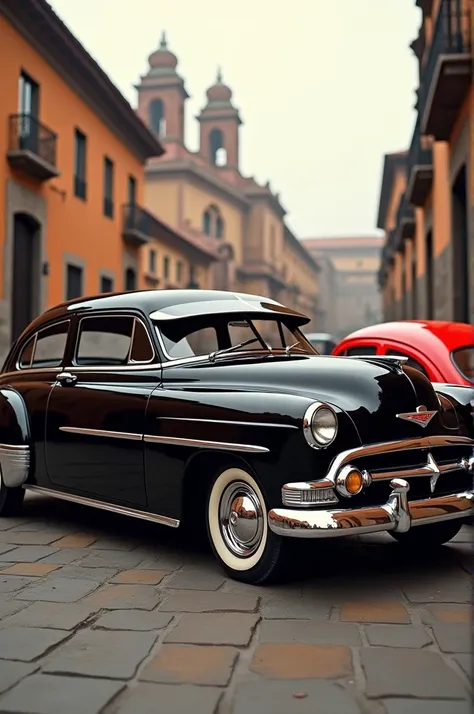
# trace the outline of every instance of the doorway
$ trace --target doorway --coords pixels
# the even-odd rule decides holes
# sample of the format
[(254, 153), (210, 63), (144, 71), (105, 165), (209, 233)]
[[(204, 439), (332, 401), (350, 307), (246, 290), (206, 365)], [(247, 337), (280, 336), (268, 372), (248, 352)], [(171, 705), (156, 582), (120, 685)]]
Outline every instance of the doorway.
[(452, 186), (451, 198), (452, 202), (452, 247), (453, 255), (452, 259), (453, 273), (453, 320), (461, 322), (469, 323), (469, 262), (467, 208), (467, 185), (466, 166), (464, 165), (457, 175)]
[(12, 300), (11, 311), (11, 337), (13, 343), (23, 331), (37, 315), (39, 311), (40, 251), (40, 224), (32, 217), (23, 213), (16, 213), (14, 217), (13, 244)]

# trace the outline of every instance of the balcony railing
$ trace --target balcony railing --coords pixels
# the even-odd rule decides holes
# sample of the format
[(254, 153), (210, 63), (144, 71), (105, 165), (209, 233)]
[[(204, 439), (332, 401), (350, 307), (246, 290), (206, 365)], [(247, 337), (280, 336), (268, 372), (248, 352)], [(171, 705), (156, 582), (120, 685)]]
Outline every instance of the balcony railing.
[(59, 175), (56, 165), (57, 143), (57, 135), (47, 127), (40, 123), (36, 117), (28, 114), (17, 114), (9, 116), (9, 147), (7, 157), (9, 162), (12, 167), (23, 172), (36, 179), (42, 181), (55, 177)]
[(142, 245), (148, 242), (150, 238), (154, 236), (154, 230), (158, 225), (156, 219), (147, 211), (136, 204), (126, 204), (122, 206), (123, 214), (123, 222), (122, 233), (123, 239), (131, 245), (135, 247)]
[(406, 193), (403, 193), (400, 200), (396, 217), (396, 224), (395, 235), (393, 241), (393, 245), (395, 252), (401, 249), (405, 239), (414, 237), (415, 229), (415, 217), (414, 208), (409, 201)]
[[(470, 87), (471, 79), (471, 30), (469, 13), (461, 8), (462, 3), (451, 0), (442, 0), (434, 25), (432, 39), (428, 52), (426, 64), (422, 69), (418, 105), (419, 112), (422, 119), (422, 133), (434, 135), (439, 141), (448, 139), (458, 111)], [(445, 71), (447, 63), (451, 65), (449, 73)]]
[(432, 185), (433, 175), (433, 162), (432, 147), (429, 138), (422, 135), (420, 129), (420, 119), (418, 115), (413, 134), (408, 156), (407, 174), (408, 182), (406, 193), (408, 201), (415, 206), (424, 206)]

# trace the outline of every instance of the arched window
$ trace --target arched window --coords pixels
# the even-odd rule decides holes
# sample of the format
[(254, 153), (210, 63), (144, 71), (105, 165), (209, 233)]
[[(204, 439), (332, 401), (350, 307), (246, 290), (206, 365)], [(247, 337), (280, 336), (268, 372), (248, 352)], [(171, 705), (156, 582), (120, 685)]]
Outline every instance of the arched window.
[[(222, 150), (225, 152), (224, 145), (223, 132), (219, 129), (215, 128), (210, 131), (209, 137), (210, 161), (213, 165), (223, 165), (217, 163), (218, 160), (218, 152)], [(222, 161), (222, 152), (219, 157)], [(225, 156), (226, 159), (226, 153)]]
[(160, 99), (156, 99), (151, 102), (150, 107), (150, 126), (153, 132), (157, 134), (162, 137), (166, 135), (166, 130), (165, 107), (163, 101)]
[(203, 232), (208, 235), (211, 235), (212, 227), (212, 219), (211, 214), (209, 210), (206, 210), (203, 215)]
[(223, 238), (224, 234), (224, 222), (219, 209), (216, 205), (210, 205), (203, 214), (203, 232), (210, 236), (218, 238)]
[(227, 153), (225, 148), (222, 147), (217, 150), (215, 157), (215, 165), (218, 166), (226, 166), (227, 164)]

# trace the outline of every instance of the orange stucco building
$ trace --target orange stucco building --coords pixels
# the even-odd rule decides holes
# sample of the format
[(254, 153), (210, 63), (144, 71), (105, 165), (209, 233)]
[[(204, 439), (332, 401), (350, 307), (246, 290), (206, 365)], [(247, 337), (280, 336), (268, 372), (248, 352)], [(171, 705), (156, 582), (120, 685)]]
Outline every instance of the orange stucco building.
[(444, 319), (474, 323), (474, 94), (472, 53), (474, 12), (472, 0), (415, 0), (423, 15), (418, 36), (411, 46), (418, 60), (419, 74), (416, 109), (417, 114), (410, 147), (407, 151), (385, 155), (377, 227), (384, 229), (386, 237), (379, 276), (385, 319), (421, 318)]
[(0, 0), (0, 61), (2, 69), (0, 115), (0, 354), (4, 355), (10, 344), (35, 315), (55, 303), (84, 294), (163, 285), (155, 267), (154, 252), (167, 252), (177, 260), (178, 274), (170, 275), (168, 282), (183, 285), (189, 280), (189, 263), (207, 266), (216, 259), (211, 250), (193, 243), (144, 208), (144, 169), (147, 159), (164, 153), (158, 138), (149, 131), (117, 89), (44, 0), (29, 0), (27, 13), (17, 0)]

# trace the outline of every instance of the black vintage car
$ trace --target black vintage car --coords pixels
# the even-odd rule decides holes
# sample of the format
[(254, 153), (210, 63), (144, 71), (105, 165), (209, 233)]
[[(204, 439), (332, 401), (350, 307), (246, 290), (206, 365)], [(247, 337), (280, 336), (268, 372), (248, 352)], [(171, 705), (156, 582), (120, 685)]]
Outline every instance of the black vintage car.
[(318, 355), (299, 329), (310, 320), (272, 300), (254, 295), (215, 291), (167, 290), (109, 294), (69, 301), (39, 316), (13, 345), (0, 375), (0, 515), (14, 514), (21, 504), (26, 489), (171, 526), (205, 523), (216, 558), (233, 578), (259, 584), (279, 575), (297, 538), (319, 538), (387, 531), (403, 544), (441, 544), (452, 538), (472, 513), (473, 442), (457, 413), (455, 397), (441, 398), (422, 373), (402, 364), (402, 358), (363, 357), (359, 359)]

